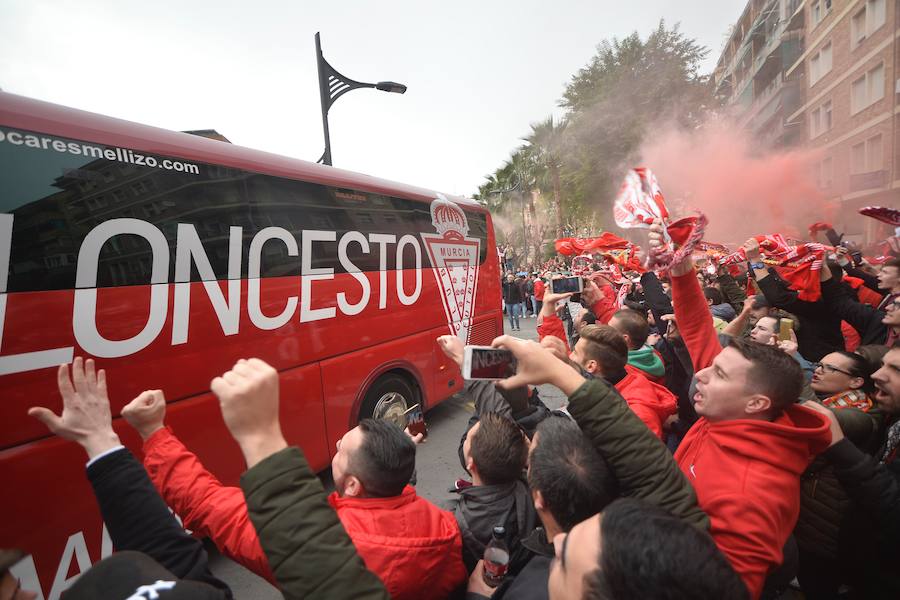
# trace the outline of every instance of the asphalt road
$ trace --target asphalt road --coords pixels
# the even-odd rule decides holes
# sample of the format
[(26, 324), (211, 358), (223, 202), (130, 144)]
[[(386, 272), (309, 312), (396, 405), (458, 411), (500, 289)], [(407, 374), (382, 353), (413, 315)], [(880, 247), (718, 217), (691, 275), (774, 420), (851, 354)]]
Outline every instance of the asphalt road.
[[(448, 489), (458, 477), (467, 477), (459, 462), (457, 451), (459, 440), (473, 411), (472, 402), (461, 394), (442, 403), (428, 412), (426, 418), (429, 435), (426, 443), (419, 446), (417, 453), (417, 492), (422, 496), (438, 504), (452, 497)], [(265, 581), (232, 561), (216, 554), (210, 545), (213, 572), (230, 585), (237, 599), (268, 600), (282, 598), (281, 594)], [(553, 386), (541, 386), (539, 391), (542, 399), (551, 409), (561, 407), (565, 401), (564, 395)], [(534, 318), (521, 319), (521, 331), (510, 332), (508, 319), (505, 324), (506, 333), (525, 339), (537, 340)]]

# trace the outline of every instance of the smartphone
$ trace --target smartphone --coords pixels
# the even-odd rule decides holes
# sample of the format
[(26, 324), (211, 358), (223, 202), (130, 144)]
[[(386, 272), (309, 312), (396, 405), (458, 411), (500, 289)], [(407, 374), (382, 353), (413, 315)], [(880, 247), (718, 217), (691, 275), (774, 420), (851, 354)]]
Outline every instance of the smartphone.
[(793, 329), (793, 319), (783, 318), (780, 320), (779, 341), (786, 341), (791, 339), (791, 333)]
[(583, 278), (575, 276), (577, 277), (567, 277), (551, 280), (551, 290), (553, 294), (568, 293), (581, 293), (583, 289)]
[(486, 346), (474, 346), (466, 345), (464, 349), (463, 377), (468, 380), (498, 380), (505, 379), (515, 374), (516, 366), (515, 358), (510, 351)]
[(415, 404), (403, 413), (407, 421), (407, 427), (412, 435), (417, 435), (421, 433), (423, 437), (427, 437), (427, 429), (422, 411), (419, 404)]

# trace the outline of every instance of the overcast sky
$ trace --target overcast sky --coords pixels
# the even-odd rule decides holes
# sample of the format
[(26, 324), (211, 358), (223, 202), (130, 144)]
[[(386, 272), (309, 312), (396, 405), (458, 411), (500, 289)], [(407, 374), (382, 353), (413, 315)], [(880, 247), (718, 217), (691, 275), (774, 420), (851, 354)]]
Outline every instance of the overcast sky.
[(155, 0), (151, 2), (128, 0), (0, 0), (0, 89), (10, 92), (172, 130), (216, 129), (236, 144), (314, 161), (322, 154), (323, 142), (313, 35), (321, 30), (324, 55), (340, 73), (361, 81), (395, 80), (410, 87), (405, 96), (366, 89), (353, 91), (339, 99), (330, 112), (333, 161), (340, 167), (455, 194), (468, 195), (519, 145), (532, 123), (562, 111), (556, 106), (568, 79), (592, 57), (600, 40), (639, 31), (644, 37), (663, 18), (712, 49), (704, 67), (713, 69), (728, 26), (737, 20), (746, 0), (634, 0), (627, 2), (600, 0), (519, 0), (397, 1)]

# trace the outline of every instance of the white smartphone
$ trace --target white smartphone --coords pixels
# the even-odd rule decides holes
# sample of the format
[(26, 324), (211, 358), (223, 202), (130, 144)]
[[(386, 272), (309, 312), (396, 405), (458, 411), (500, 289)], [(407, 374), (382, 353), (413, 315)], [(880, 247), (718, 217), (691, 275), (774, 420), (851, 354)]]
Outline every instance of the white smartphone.
[(516, 368), (515, 358), (509, 350), (499, 349), (486, 346), (476, 346), (466, 345), (464, 349), (463, 376), (465, 380), (498, 380), (505, 379), (515, 374)]
[(575, 276), (573, 277), (567, 277), (551, 280), (551, 290), (553, 294), (566, 293), (581, 293), (583, 290), (583, 278)]

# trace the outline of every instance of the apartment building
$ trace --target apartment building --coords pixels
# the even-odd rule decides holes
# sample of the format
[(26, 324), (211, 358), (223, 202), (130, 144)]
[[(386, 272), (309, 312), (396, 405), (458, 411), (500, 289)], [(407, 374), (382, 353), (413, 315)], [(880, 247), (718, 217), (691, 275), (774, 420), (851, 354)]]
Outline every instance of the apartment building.
[(800, 59), (787, 70), (789, 76), (795, 71), (805, 73), (806, 87), (804, 105), (787, 118), (804, 124), (806, 146), (820, 150), (821, 155), (815, 167), (815, 176), (821, 189), (839, 208), (833, 220), (851, 239), (861, 242), (877, 241), (888, 234), (887, 227), (871, 219), (860, 219), (856, 210), (867, 205), (900, 206), (900, 155), (898, 147), (900, 75), (897, 71), (900, 29), (900, 0), (806, 0), (806, 36), (807, 47)]
[(900, 58), (900, 0), (750, 0), (731, 32), (713, 76), (717, 94), (735, 109), (742, 126), (754, 132), (764, 147), (809, 147), (819, 151), (813, 174), (824, 195), (838, 208), (828, 217), (854, 241), (866, 243), (886, 238), (889, 228), (871, 219), (860, 218), (856, 210), (865, 205), (900, 206), (900, 109), (898, 105), (900, 74), (896, 69)]
[(716, 94), (727, 104), (733, 107), (742, 125), (755, 133), (765, 146), (777, 147), (794, 145), (802, 141), (802, 128), (799, 123), (788, 119), (789, 115), (798, 111), (804, 104), (804, 83), (802, 73), (795, 71), (788, 77), (787, 70), (798, 61), (804, 52), (805, 11), (803, 0), (750, 0), (733, 27), (713, 75)]

